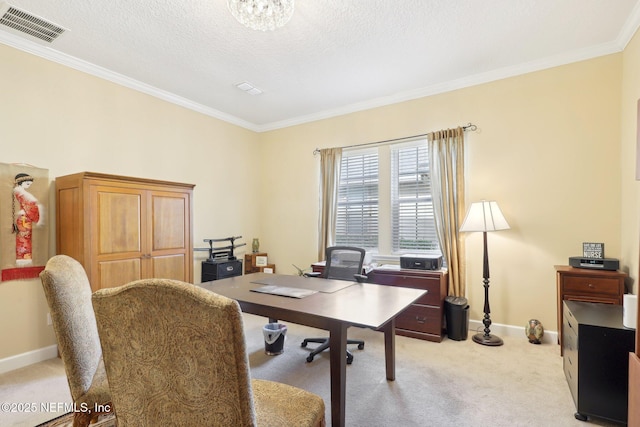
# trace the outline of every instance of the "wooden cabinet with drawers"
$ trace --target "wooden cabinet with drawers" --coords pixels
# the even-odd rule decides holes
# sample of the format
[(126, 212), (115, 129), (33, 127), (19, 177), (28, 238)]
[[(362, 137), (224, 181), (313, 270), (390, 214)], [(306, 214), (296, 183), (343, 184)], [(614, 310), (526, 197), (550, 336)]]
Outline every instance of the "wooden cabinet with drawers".
[(562, 331), (563, 319), (563, 301), (567, 300), (622, 305), (625, 288), (624, 282), (627, 274), (620, 271), (611, 271), (590, 269), (576, 268), (568, 266), (555, 266), (557, 282), (557, 311), (558, 341), (561, 347), (561, 355), (564, 352)]
[[(396, 334), (436, 342), (441, 342), (444, 335), (444, 302), (447, 295), (448, 285), (448, 274), (446, 270), (423, 270), (401, 269), (396, 266), (386, 266), (364, 271), (367, 276), (367, 282), (377, 284), (422, 289), (428, 290), (426, 294), (405, 310), (396, 318)], [(324, 269), (324, 261), (312, 264), (312, 271), (322, 273)]]
[(264, 257), (268, 257), (268, 254), (265, 252), (261, 252), (257, 253), (253, 253), (245, 254), (244, 267), (244, 273), (247, 274), (258, 272), (266, 272), (276, 274), (276, 268), (275, 264), (269, 264), (261, 266), (256, 265), (256, 258), (261, 256)]
[(375, 268), (368, 275), (368, 282), (377, 284), (422, 289), (426, 289), (427, 293), (399, 315), (396, 319), (396, 334), (436, 342), (441, 342), (444, 335), (444, 301), (447, 294), (447, 284), (448, 278), (446, 270), (418, 270)]

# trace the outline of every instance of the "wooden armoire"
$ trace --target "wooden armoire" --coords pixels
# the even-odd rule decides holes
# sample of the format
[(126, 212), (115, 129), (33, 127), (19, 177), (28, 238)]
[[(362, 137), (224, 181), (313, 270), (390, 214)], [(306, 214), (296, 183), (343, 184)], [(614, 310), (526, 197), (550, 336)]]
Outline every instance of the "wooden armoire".
[(143, 278), (168, 278), (193, 283), (192, 197), (194, 185), (89, 172), (83, 172), (55, 178), (56, 199), (56, 252), (75, 258), (84, 266), (93, 290), (117, 286)]

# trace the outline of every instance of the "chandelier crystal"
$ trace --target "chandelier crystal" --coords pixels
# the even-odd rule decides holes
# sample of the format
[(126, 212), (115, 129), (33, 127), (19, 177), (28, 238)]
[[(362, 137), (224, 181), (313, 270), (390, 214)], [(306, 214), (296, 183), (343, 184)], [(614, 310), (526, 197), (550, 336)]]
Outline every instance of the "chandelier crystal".
[(252, 29), (261, 31), (274, 30), (283, 26), (289, 21), (293, 14), (294, 8), (294, 0), (227, 0), (228, 7), (234, 17), (242, 24)]

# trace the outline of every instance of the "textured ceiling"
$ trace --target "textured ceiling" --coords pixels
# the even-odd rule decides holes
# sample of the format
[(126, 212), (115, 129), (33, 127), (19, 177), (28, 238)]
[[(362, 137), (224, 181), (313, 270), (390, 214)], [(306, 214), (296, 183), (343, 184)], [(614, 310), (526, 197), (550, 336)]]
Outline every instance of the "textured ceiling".
[[(70, 30), (50, 44), (0, 26), (0, 42), (96, 75), (258, 132), (393, 103), (545, 68), (621, 51), (640, 24), (639, 0), (296, 0), (294, 16), (286, 26), (273, 32), (254, 31), (242, 26), (231, 16), (223, 0), (0, 0)], [(254, 97), (234, 87), (245, 80), (264, 92)]]

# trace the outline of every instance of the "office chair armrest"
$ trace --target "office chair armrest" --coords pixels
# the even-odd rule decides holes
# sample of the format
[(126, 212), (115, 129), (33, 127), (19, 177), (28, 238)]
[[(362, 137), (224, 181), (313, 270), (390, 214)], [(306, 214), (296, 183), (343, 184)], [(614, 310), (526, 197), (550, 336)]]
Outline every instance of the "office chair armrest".
[(359, 274), (355, 274), (354, 277), (358, 283), (362, 283), (366, 281), (368, 277), (365, 275)]
[(308, 272), (303, 274), (304, 277), (320, 277), (322, 273), (320, 272)]

